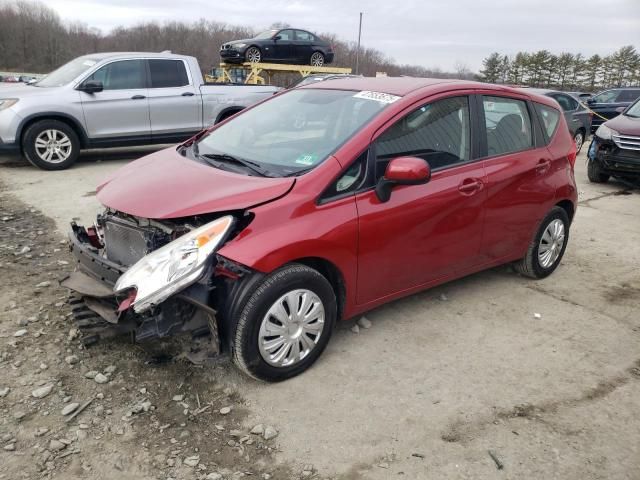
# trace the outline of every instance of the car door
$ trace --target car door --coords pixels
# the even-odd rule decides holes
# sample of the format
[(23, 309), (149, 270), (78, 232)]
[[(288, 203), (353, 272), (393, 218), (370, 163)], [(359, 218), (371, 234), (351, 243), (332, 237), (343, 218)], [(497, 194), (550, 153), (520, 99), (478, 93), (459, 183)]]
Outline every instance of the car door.
[(308, 32), (300, 30), (295, 30), (294, 33), (295, 37), (293, 46), (293, 50), (294, 56), (296, 61), (301, 62), (308, 63), (313, 52), (313, 42), (314, 38), (312, 34)]
[(588, 133), (589, 112), (580, 106), (577, 100), (568, 95), (558, 93), (548, 94), (557, 101), (561, 107), (568, 127), (572, 137), (575, 137), (576, 133), (581, 129)]
[(282, 30), (274, 37), (271, 55), (270, 56), (273, 60), (282, 61), (292, 61), (294, 58), (293, 51), (294, 35), (294, 31), (290, 29)]
[(479, 97), (483, 130), (480, 136), (481, 154), (485, 156), (484, 163), (487, 178), (485, 220), (485, 225), (482, 243), (482, 254), (489, 263), (513, 260), (528, 246), (536, 226), (546, 212), (540, 207), (554, 198), (555, 186), (549, 180), (553, 167), (551, 157), (541, 138), (540, 126), (536, 126), (537, 118), (532, 105), (524, 96), (498, 96), (491, 92)]
[(88, 138), (97, 140), (116, 137), (135, 137), (140, 140), (148, 139), (150, 134), (149, 110), (146, 65), (144, 60), (139, 59), (115, 60), (100, 67), (82, 82), (93, 80), (101, 82), (103, 86), (103, 91), (94, 93), (88, 93), (80, 91), (80, 95)]
[(150, 83), (148, 91), (151, 133), (152, 138), (156, 140), (163, 137), (186, 137), (199, 131), (203, 128), (202, 121), (202, 98), (190, 75), (185, 61), (181, 59), (147, 59)]
[(478, 263), (483, 223), (483, 207), (485, 196), (485, 174), (481, 161), (475, 161), (476, 153), (471, 125), (473, 116), (468, 96), (462, 92), (454, 96), (425, 102), (405, 111), (374, 136), (371, 159), (377, 180), (384, 175), (385, 168), (391, 159), (401, 156), (418, 156), (428, 161), (432, 169), (431, 181), (422, 185), (398, 186), (394, 188), (388, 201), (381, 202), (373, 189), (355, 195), (359, 218), (358, 277), (357, 303), (365, 304), (389, 295), (434, 283), (453, 276)]

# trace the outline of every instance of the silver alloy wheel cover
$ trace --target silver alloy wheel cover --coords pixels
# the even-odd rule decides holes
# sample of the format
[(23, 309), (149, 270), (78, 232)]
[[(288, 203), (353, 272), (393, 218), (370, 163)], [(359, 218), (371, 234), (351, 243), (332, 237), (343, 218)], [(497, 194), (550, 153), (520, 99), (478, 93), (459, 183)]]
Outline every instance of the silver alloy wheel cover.
[(261, 54), (258, 48), (254, 47), (251, 47), (247, 52), (247, 60), (251, 63), (259, 63), (261, 60)]
[(319, 67), (323, 65), (324, 63), (324, 59), (323, 55), (319, 52), (314, 52), (311, 57), (310, 61), (310, 65)]
[(288, 367), (296, 364), (308, 356), (316, 346), (323, 333), (325, 322), (325, 310), (321, 299), (312, 291), (305, 289), (297, 289), (289, 292), (280, 297), (269, 309), (261, 323), (258, 335), (258, 344), (261, 357), (270, 365), (276, 367)]
[(70, 138), (63, 132), (56, 129), (47, 129), (40, 133), (35, 140), (35, 151), (39, 158), (45, 162), (55, 164), (63, 162), (68, 159), (72, 152), (73, 147)]
[(559, 219), (555, 219), (547, 225), (541, 238), (538, 248), (538, 259), (540, 264), (543, 268), (547, 269), (553, 266), (557, 260), (563, 248), (565, 239), (565, 229), (564, 222)]
[(579, 152), (580, 152), (581, 149), (583, 144), (583, 135), (581, 132), (577, 132), (574, 138), (574, 139), (576, 146), (576, 151)]

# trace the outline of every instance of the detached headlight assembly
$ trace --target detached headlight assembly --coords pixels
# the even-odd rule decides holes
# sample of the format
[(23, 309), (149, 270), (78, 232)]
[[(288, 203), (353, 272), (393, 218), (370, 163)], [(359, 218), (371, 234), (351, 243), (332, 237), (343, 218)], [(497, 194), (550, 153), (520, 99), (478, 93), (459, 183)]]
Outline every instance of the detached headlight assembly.
[(596, 136), (603, 140), (610, 140), (612, 139), (612, 135), (618, 135), (618, 132), (608, 127), (604, 124), (601, 124), (598, 128), (595, 133)]
[(17, 103), (19, 99), (16, 99), (11, 98), (7, 99), (0, 99), (0, 110), (3, 110), (8, 108)]
[(234, 218), (230, 216), (225, 216), (187, 233), (157, 250), (145, 256), (127, 270), (118, 280), (114, 288), (114, 293), (121, 293), (131, 289), (136, 289), (136, 295), (132, 305), (135, 312), (140, 313), (162, 302), (174, 293), (196, 282), (204, 272), (207, 265), (207, 260), (227, 236), (234, 222)]

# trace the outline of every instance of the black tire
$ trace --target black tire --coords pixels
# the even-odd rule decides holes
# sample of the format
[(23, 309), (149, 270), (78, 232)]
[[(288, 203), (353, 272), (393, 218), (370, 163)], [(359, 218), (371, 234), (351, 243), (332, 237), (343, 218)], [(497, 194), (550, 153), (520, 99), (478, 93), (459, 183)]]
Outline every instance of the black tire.
[[(569, 233), (570, 221), (566, 211), (562, 207), (555, 206), (542, 221), (527, 250), (526, 256), (514, 264), (516, 271), (525, 276), (532, 278), (539, 279), (547, 277), (557, 268), (563, 257), (569, 238)], [(560, 254), (552, 264), (546, 268), (541, 264), (538, 253), (542, 237), (546, 229), (554, 220), (561, 220), (564, 225), (564, 242), (561, 248)]]
[(592, 183), (605, 183), (609, 180), (610, 176), (609, 174), (603, 173), (602, 168), (598, 160), (593, 160), (589, 159), (588, 162), (588, 168), (587, 172), (589, 181)]
[(309, 60), (309, 65), (314, 66), (321, 67), (325, 65), (325, 59), (324, 55), (320, 52), (318, 51), (314, 51)]
[[(262, 60), (261, 50), (258, 47), (254, 46), (250, 46), (245, 52), (245, 59), (247, 62), (254, 63), (260, 63)], [(253, 57), (254, 53), (258, 57)], [(250, 58), (254, 58), (253, 60)]]
[[(576, 150), (576, 154), (580, 153), (584, 144), (585, 136), (585, 132), (581, 130), (578, 130), (574, 136), (574, 142), (575, 140), (576, 144), (578, 147)], [(580, 141), (578, 143), (578, 137), (580, 137)]]
[[(76, 162), (79, 156), (80, 150), (80, 142), (77, 134), (69, 125), (59, 120), (48, 119), (38, 121), (29, 126), (24, 133), (22, 140), (22, 150), (24, 155), (31, 164), (44, 170), (63, 170), (68, 168)], [(70, 140), (70, 150), (67, 158), (61, 161), (55, 162), (49, 162), (40, 156), (36, 148), (36, 141), (38, 137), (49, 130), (63, 133)]]
[[(282, 381), (300, 374), (312, 365), (322, 353), (330, 338), (337, 316), (337, 304), (334, 291), (327, 279), (316, 270), (301, 264), (289, 264), (275, 271), (264, 279), (251, 294), (240, 314), (233, 341), (233, 361), (243, 372), (256, 379), (271, 382)], [(290, 366), (276, 367), (266, 362), (259, 351), (258, 336), (263, 318), (274, 303), (286, 293), (299, 288), (310, 290), (320, 298), (325, 310), (324, 327), (315, 346), (305, 358)]]

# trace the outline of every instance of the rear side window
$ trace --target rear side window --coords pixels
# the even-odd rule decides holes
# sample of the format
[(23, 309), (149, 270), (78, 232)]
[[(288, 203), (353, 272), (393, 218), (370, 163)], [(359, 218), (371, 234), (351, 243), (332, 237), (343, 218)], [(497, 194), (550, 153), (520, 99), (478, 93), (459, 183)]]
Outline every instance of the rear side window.
[(313, 36), (309, 33), (304, 31), (296, 30), (295, 33), (296, 40), (301, 41), (312, 41), (314, 40)]
[(618, 102), (632, 102), (636, 100), (636, 99), (640, 97), (640, 90), (622, 90), (618, 96), (617, 99)]
[(179, 87), (189, 85), (189, 80), (186, 71), (185, 65), (183, 61), (179, 60), (148, 59), (151, 79), (151, 88), (164, 88)]
[(533, 146), (532, 124), (525, 101), (504, 97), (484, 96), (483, 100), (488, 152), (488, 156), (504, 155), (528, 149)]
[(427, 104), (412, 112), (397, 122), (382, 134), (376, 141), (376, 173), (378, 177), (383, 174), (389, 161), (395, 157), (404, 156), (412, 156), (419, 157), (427, 161), (432, 169), (443, 168), (470, 160), (470, 121), (468, 97), (453, 97)]
[(540, 118), (542, 123), (543, 129), (545, 133), (547, 139), (551, 139), (553, 136), (558, 126), (560, 117), (560, 112), (553, 108), (546, 105), (535, 103), (535, 107)]

